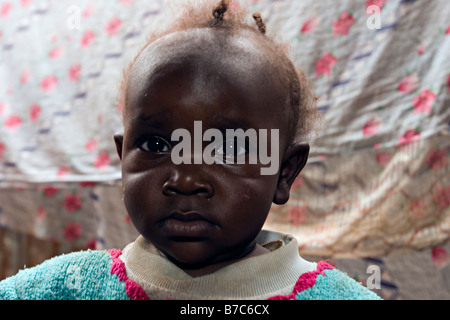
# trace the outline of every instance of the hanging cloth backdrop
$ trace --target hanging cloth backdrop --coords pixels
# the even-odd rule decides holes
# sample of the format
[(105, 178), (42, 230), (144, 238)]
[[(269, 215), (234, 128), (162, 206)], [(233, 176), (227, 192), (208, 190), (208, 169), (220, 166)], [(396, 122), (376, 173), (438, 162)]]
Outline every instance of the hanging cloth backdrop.
[[(268, 27), (268, 33), (278, 34), (298, 66), (304, 69), (315, 85), (320, 110), (325, 114), (322, 129), (311, 140), (311, 157), (305, 169), (295, 183), (289, 203), (280, 207), (274, 206), (266, 224), (268, 228), (291, 233), (299, 239), (301, 251), (306, 254), (345, 257), (379, 256), (443, 245), (449, 239), (450, 225), (449, 116), (450, 98), (450, 8), (447, 0), (421, 1), (406, 0), (372, 1), (351, 0), (291, 1), (248, 0), (239, 2), (253, 11), (260, 11)], [(135, 238), (136, 233), (121, 203), (120, 165), (112, 138), (113, 134), (122, 130), (121, 108), (116, 99), (123, 69), (142, 46), (149, 31), (165, 22), (167, 13), (163, 1), (125, 0), (91, 1), (7, 0), (0, 3), (0, 227), (82, 247), (110, 248), (122, 246)], [(366, 12), (370, 5), (378, 5), (380, 16), (374, 11)]]

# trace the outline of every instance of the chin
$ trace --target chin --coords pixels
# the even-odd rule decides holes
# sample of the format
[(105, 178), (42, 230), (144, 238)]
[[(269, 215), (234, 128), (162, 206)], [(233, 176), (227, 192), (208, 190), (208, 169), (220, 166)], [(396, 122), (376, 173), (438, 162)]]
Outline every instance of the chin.
[(197, 269), (216, 263), (216, 252), (203, 243), (199, 241), (200, 242), (180, 242), (173, 245), (167, 250), (160, 250), (168, 259), (179, 267), (183, 269)]

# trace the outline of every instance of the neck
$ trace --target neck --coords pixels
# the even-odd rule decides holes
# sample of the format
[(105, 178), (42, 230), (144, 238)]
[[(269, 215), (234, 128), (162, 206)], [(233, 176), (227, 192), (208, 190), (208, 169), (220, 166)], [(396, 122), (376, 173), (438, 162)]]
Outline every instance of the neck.
[[(235, 259), (228, 260), (198, 268), (182, 268), (184, 272), (185, 272), (192, 277), (198, 277), (213, 273), (218, 270), (224, 267), (239, 261), (264, 254), (271, 251), (258, 244), (256, 244), (251, 251), (246, 254), (242, 257)], [(167, 259), (165, 255), (160, 252), (161, 255)]]

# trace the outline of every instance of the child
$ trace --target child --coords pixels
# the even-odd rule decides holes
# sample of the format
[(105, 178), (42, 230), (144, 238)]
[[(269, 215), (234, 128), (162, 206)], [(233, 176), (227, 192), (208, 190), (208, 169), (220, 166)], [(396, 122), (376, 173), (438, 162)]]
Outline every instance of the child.
[[(296, 70), (281, 48), (265, 35), (266, 27), (259, 14), (254, 14), (255, 25), (245, 24), (242, 10), (222, 1), (215, 7), (192, 10), (165, 32), (152, 38), (134, 60), (125, 74), (122, 90), (124, 133), (115, 135), (114, 139), (122, 165), (124, 204), (133, 223), (142, 236), (122, 250), (76, 252), (54, 258), (36, 267), (24, 270), (0, 283), (0, 297), (7, 299), (378, 299), (375, 294), (325, 262), (311, 263), (299, 257), (297, 242), (292, 236), (261, 230), (272, 203), (283, 204), (289, 200), (290, 186), (307, 161), (309, 146), (302, 142), (311, 130), (317, 117), (314, 96), (303, 73)], [(266, 173), (268, 160), (276, 161), (276, 173)]]

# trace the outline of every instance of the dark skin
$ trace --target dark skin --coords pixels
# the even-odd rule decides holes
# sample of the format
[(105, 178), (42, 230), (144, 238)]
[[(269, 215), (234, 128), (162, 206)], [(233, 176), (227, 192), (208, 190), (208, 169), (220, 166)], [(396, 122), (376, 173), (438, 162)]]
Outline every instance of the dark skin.
[[(124, 191), (124, 203), (131, 219), (137, 230), (167, 258), (192, 276), (199, 276), (210, 273), (233, 262), (266, 252), (255, 240), (267, 217), (272, 203), (283, 204), (288, 201), (290, 188), (294, 180), (306, 163), (309, 150), (308, 144), (291, 144), (287, 130), (289, 118), (283, 110), (288, 90), (276, 68), (277, 55), (250, 31), (243, 31), (231, 36), (222, 31), (207, 29), (196, 29), (173, 33), (150, 44), (139, 56), (133, 66), (126, 89), (126, 109), (124, 115), (124, 134), (117, 134), (114, 138), (119, 156), (122, 161), (122, 180)], [(210, 128), (224, 129), (279, 129), (279, 169), (275, 175), (260, 175), (261, 164), (174, 164), (171, 159), (170, 150), (176, 142), (171, 142), (171, 133), (178, 128), (186, 128), (194, 138), (194, 121), (202, 121), (203, 132)]]

